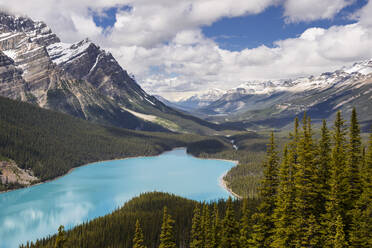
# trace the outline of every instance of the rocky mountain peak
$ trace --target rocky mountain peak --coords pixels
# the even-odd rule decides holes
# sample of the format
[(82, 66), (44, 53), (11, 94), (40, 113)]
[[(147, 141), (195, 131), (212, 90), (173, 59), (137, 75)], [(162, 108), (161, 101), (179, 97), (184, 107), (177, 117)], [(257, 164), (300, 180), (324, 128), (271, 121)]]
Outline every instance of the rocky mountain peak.
[(7, 34), (10, 36), (17, 34), (24, 33), (29, 40), (29, 41), (34, 42), (38, 44), (46, 46), (53, 43), (61, 41), (59, 39), (44, 22), (40, 21), (34, 21), (31, 19), (26, 17), (18, 16), (11, 15), (4, 12), (0, 12), (0, 31), (3, 37)]

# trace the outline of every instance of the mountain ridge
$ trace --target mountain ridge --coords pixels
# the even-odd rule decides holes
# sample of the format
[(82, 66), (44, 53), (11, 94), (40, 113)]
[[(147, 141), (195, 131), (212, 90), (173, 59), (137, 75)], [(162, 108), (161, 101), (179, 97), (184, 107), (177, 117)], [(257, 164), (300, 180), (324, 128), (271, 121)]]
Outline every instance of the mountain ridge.
[[(0, 48), (2, 61), (14, 61), (10, 64), (1, 66), (0, 71), (0, 95), (36, 104), (42, 107), (66, 113), (101, 124), (140, 130), (155, 131), (194, 132), (205, 134), (216, 134), (216, 125), (179, 112), (165, 105), (154, 97), (146, 93), (137, 83), (119, 64), (112, 55), (99, 47), (88, 39), (72, 44), (64, 43), (57, 37), (45, 23), (32, 20), (26, 17), (18, 17), (2, 12), (0, 16)], [(142, 114), (155, 116), (150, 120), (141, 118)]]
[(333, 119), (336, 112), (340, 110), (349, 115), (353, 106), (365, 114), (361, 115), (361, 120), (365, 128), (372, 123), (372, 59), (354, 63), (352, 66), (342, 68), (333, 72), (326, 72), (316, 76), (304, 77), (295, 79), (264, 81), (250, 81), (230, 90), (228, 90), (218, 99), (202, 107), (191, 108), (190, 111), (207, 120), (217, 122), (232, 122), (236, 124), (241, 123), (241, 126), (252, 128), (261, 126), (266, 127), (283, 127), (293, 119), (296, 115), (300, 115), (306, 111), (312, 114), (316, 121), (323, 119)]

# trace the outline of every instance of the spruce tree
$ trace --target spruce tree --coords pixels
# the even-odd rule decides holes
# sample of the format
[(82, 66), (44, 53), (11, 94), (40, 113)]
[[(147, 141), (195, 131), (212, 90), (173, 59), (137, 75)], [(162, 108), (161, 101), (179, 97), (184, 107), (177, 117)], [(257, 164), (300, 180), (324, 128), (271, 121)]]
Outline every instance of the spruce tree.
[(250, 246), (249, 241), (250, 237), (251, 229), (250, 215), (248, 207), (248, 200), (246, 197), (243, 201), (242, 209), (241, 212), (242, 212), (240, 224), (240, 239), (239, 244), (240, 242), (240, 248), (249, 248)]
[(227, 202), (225, 216), (222, 222), (221, 236), (221, 240), (219, 246), (221, 248), (239, 248), (239, 227), (237, 222), (235, 218), (235, 215), (234, 210), (232, 204), (232, 200), (230, 197)]
[(66, 238), (66, 234), (64, 228), (64, 227), (62, 224), (58, 229), (58, 235), (57, 235), (55, 243), (54, 248), (61, 248), (65, 247), (65, 244), (67, 240)]
[(295, 229), (296, 239), (295, 237), (296, 246), (301, 247), (316, 243), (315, 247), (320, 245), (317, 243), (320, 239), (321, 233), (313, 233), (320, 230), (320, 221), (314, 218), (320, 214), (317, 211), (317, 204), (318, 191), (316, 186), (318, 182), (318, 177), (317, 167), (315, 161), (315, 154), (314, 152), (315, 148), (313, 143), (311, 125), (310, 119), (304, 113), (303, 122), (303, 126), (298, 147), (298, 162), (295, 169), (294, 180), (295, 198), (293, 207), (296, 217), (295, 222)]
[(159, 248), (176, 248), (176, 244), (174, 240), (173, 227), (174, 222), (169, 214), (168, 215), (167, 207), (164, 207), (163, 216), (163, 220), (161, 230), (160, 239), (160, 243)]
[(135, 228), (135, 232), (133, 240), (133, 248), (146, 248), (146, 246), (144, 244), (144, 237), (140, 224), (139, 220), (137, 219)]
[(346, 195), (348, 197), (346, 200), (347, 207), (347, 211), (352, 210), (356, 202), (359, 198), (362, 191), (361, 179), (360, 174), (360, 169), (362, 166), (362, 145), (360, 133), (360, 128), (358, 123), (357, 116), (355, 108), (353, 108), (350, 124), (349, 136), (349, 143), (348, 158), (346, 172), (347, 177), (348, 181), (348, 191)]
[(336, 232), (333, 243), (333, 247), (336, 248), (344, 248), (348, 247), (348, 245), (346, 239), (345, 240), (344, 225), (342, 219), (343, 218), (339, 215), (338, 214), (335, 225), (336, 227)]
[(321, 138), (319, 142), (318, 149), (317, 160), (317, 164), (319, 168), (318, 179), (319, 179), (318, 184), (319, 188), (318, 197), (318, 202), (317, 202), (319, 210), (321, 214), (325, 214), (326, 210), (326, 197), (330, 192), (330, 184), (329, 180), (331, 173), (331, 163), (330, 165), (331, 157), (331, 148), (330, 133), (327, 127), (326, 121), (324, 119), (321, 130)]
[(333, 138), (333, 146), (331, 156), (331, 176), (329, 181), (330, 185), (330, 189), (329, 194), (325, 197), (327, 198), (326, 207), (326, 213), (323, 218), (324, 221), (323, 236), (325, 239), (324, 247), (333, 247), (333, 241), (336, 234), (336, 228), (335, 221), (339, 215), (344, 223), (346, 214), (346, 207), (347, 205), (345, 199), (347, 199), (347, 194), (346, 196), (348, 185), (347, 176), (345, 172), (347, 155), (346, 157), (346, 130), (344, 125), (344, 121), (341, 115), (341, 112), (338, 112), (336, 118), (334, 125)]
[(191, 237), (190, 248), (197, 248), (202, 247), (203, 240), (203, 236), (201, 224), (201, 211), (198, 203), (194, 209), (194, 210), (192, 222)]
[(219, 246), (220, 240), (220, 229), (221, 225), (220, 224), (219, 213), (217, 203), (214, 203), (213, 206), (213, 210), (212, 227), (212, 242), (211, 247), (216, 248)]
[(274, 231), (273, 213), (275, 208), (275, 198), (277, 190), (278, 184), (278, 168), (279, 160), (274, 137), (274, 133), (271, 133), (270, 144), (268, 145), (267, 156), (266, 160), (264, 164), (264, 173), (263, 178), (261, 182), (261, 188), (260, 193), (261, 199), (261, 203), (258, 209), (257, 213), (254, 214), (253, 219), (253, 230), (250, 242), (253, 247), (269, 247), (272, 240), (272, 235)]
[(211, 215), (208, 204), (203, 204), (203, 211), (202, 222), (203, 240), (203, 247), (208, 248), (213, 248), (214, 244), (213, 243), (213, 235), (212, 228)]
[(291, 160), (289, 156), (288, 147), (286, 146), (284, 150), (283, 158), (279, 170), (279, 183), (278, 190), (276, 198), (276, 207), (273, 215), (275, 226), (275, 232), (273, 236), (273, 242), (270, 246), (279, 248), (294, 247), (294, 223), (293, 212), (294, 192), (294, 188), (292, 174)]
[(350, 234), (350, 246), (355, 248), (364, 247), (372, 247), (372, 132), (369, 139), (369, 146), (367, 151), (365, 164), (362, 170), (363, 178), (363, 191), (359, 199), (356, 203), (355, 209), (352, 212), (352, 222)]

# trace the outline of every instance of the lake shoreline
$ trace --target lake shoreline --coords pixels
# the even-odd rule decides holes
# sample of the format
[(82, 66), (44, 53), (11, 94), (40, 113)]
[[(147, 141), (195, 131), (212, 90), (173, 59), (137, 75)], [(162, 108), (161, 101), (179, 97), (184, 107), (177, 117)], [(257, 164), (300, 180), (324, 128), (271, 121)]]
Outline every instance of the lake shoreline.
[(100, 160), (98, 161), (92, 162), (74, 167), (70, 169), (64, 174), (52, 179), (50, 179), (33, 184), (18, 188), (14, 189), (10, 189), (5, 191), (0, 191), (0, 195), (9, 192), (24, 189), (43, 184), (57, 180), (68, 175), (74, 171), (76, 169), (94, 164), (104, 162), (116, 161), (123, 160), (131, 159), (136, 158), (141, 158), (158, 156), (166, 152), (168, 152), (177, 149), (182, 149), (180, 148), (175, 148), (171, 150), (166, 150), (156, 155), (144, 156), (146, 155), (140, 156), (136, 156), (121, 158), (104, 160)]
[[(146, 155), (140, 156), (136, 156), (121, 158), (105, 160), (101, 160), (82, 165), (69, 169), (67, 173), (59, 176), (55, 178), (40, 182), (34, 184), (19, 188), (2, 191), (1, 190), (0, 195), (6, 193), (13, 191), (24, 189), (54, 181), (68, 175), (74, 171), (76, 169), (94, 164), (103, 162), (107, 162), (114, 161), (131, 159), (138, 158), (153, 157), (158, 156), (164, 153), (169, 152), (176, 150), (186, 149), (186, 147), (176, 147), (170, 150), (166, 150), (160, 153), (155, 155), (145, 156)], [(228, 192), (235, 197), (239, 199), (242, 199), (242, 197), (235, 193), (228, 187), (226, 182), (223, 178), (225, 177), (228, 172), (227, 170), (225, 173), (220, 176), (219, 181), (219, 186), (226, 190)], [(187, 151), (186, 150), (186, 154), (198, 159), (213, 160), (223, 161), (228, 162), (233, 162), (236, 166), (239, 162), (240, 161), (224, 159), (204, 158), (197, 157), (191, 154), (187, 153)]]
[(227, 191), (232, 195), (237, 198), (239, 199), (243, 199), (244, 198), (234, 192), (233, 193), (232, 189), (227, 186), (227, 182), (224, 179), (225, 175), (226, 176), (228, 172), (227, 170), (225, 173), (221, 175), (219, 179), (219, 183), (220, 187), (224, 188)]

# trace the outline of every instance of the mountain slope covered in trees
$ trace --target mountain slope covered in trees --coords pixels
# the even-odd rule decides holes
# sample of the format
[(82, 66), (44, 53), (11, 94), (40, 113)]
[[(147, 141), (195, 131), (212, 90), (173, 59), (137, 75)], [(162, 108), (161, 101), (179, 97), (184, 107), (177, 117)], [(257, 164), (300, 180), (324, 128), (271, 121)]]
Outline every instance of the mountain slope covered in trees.
[[(362, 146), (359, 123), (354, 108), (348, 128), (339, 111), (331, 132), (324, 120), (319, 139), (315, 139), (310, 118), (304, 114), (301, 125), (296, 118), (293, 131), (290, 135), (290, 140), (280, 156), (273, 132), (268, 145), (266, 158), (263, 164), (264, 170), (261, 183), (259, 200), (220, 201), (216, 203), (197, 203), (173, 196), (156, 193), (142, 195), (112, 214), (79, 226), (66, 233), (60, 231), (58, 235), (37, 241), (36, 244), (28, 244), (24, 247), (51, 247), (63, 239), (66, 247), (187, 247), (194, 248), (206, 247), (227, 248), (250, 247), (277, 248), (300, 247), (322, 247), (339, 248), (343, 247), (368, 248), (372, 246), (372, 134), (371, 132), (367, 148)], [(144, 235), (141, 234), (141, 222), (144, 229)]]
[(221, 149), (233, 149), (224, 140), (216, 137), (206, 137), (188, 134), (176, 134), (136, 131), (94, 124), (62, 113), (42, 109), (33, 105), (0, 97), (0, 157), (13, 160), (17, 163), (20, 168), (32, 170), (37, 177), (44, 181), (65, 174), (72, 168), (96, 161), (137, 156), (144, 156), (155, 155), (175, 147), (186, 146), (192, 147), (194, 142), (202, 140), (210, 140), (205, 144), (217, 142)]

